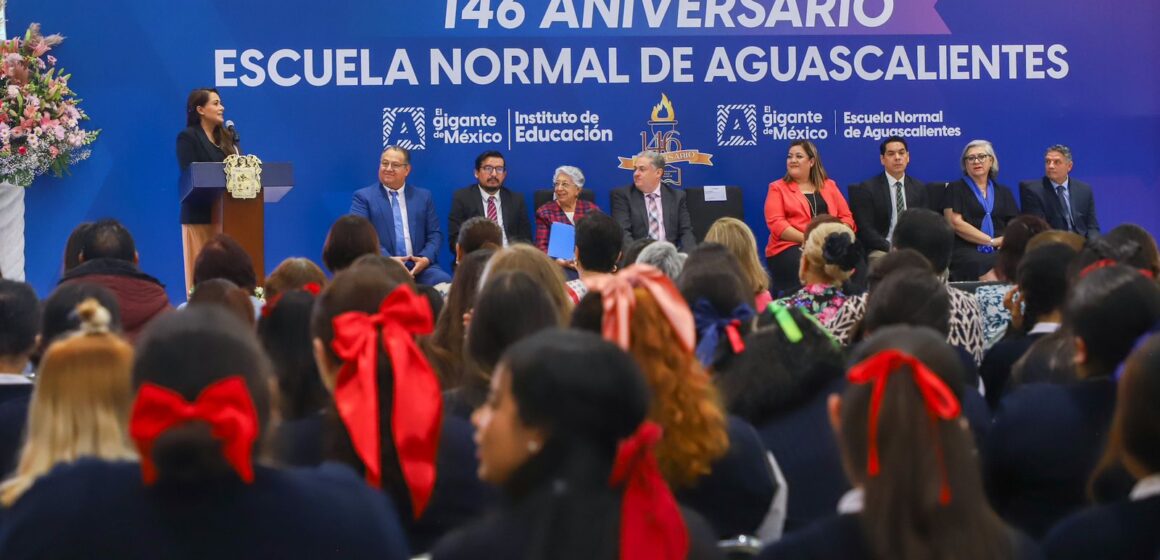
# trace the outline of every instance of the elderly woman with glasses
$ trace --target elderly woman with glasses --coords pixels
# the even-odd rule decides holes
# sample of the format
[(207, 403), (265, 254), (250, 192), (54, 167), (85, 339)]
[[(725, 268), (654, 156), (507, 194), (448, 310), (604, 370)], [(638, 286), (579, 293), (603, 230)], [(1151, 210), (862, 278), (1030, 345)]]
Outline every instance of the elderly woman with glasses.
[(1008, 187), (996, 182), (999, 166), (997, 157), (991, 142), (984, 140), (973, 140), (964, 149), (960, 164), (965, 177), (948, 184), (944, 201), (944, 214), (957, 234), (950, 267), (952, 281), (995, 280), (993, 269), (998, 252), (1003, 243), (1002, 232), (1019, 211), (1014, 196)]
[[(581, 170), (573, 166), (561, 166), (555, 169), (553, 183), (554, 199), (539, 207), (535, 212), (536, 226), (536, 246), (546, 253), (548, 249), (552, 224), (558, 222), (573, 225), (588, 214), (601, 211), (594, 203), (579, 199), (586, 179)], [(563, 265), (567, 261), (556, 259)]]

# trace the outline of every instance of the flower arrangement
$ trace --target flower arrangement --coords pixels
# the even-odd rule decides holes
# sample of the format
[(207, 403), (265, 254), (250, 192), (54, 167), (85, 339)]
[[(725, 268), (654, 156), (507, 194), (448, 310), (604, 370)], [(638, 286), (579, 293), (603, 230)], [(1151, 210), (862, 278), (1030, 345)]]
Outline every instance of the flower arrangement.
[(73, 164), (90, 156), (89, 146), (97, 137), (100, 131), (85, 131), (79, 123), (89, 118), (78, 106), (80, 101), (68, 86), (69, 76), (56, 67), (56, 58), (46, 53), (65, 39), (60, 35), (42, 36), (38, 23), (32, 23), (23, 37), (0, 42), (0, 181), (24, 187), (29, 186), (39, 176), (51, 170), (58, 178)]

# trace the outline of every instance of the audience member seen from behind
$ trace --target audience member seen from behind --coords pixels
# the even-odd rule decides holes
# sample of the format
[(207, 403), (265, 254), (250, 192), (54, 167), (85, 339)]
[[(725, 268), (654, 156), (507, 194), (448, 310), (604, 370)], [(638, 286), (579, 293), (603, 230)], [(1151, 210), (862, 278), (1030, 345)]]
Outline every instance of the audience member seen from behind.
[(1160, 411), (1156, 404), (1160, 399), (1160, 336), (1154, 335), (1144, 339), (1128, 359), (1119, 380), (1117, 402), (1107, 447), (1095, 475), (1108, 468), (1126, 468), (1136, 482), (1128, 498), (1077, 513), (1063, 520), (1049, 533), (1044, 542), (1045, 551), (1049, 558), (1070, 559), (1100, 558), (1109, 560), (1152, 559), (1160, 552), (1160, 534), (1155, 530), (1160, 524)]
[(682, 271), (688, 255), (684, 253), (679, 253), (675, 245), (664, 241), (659, 242), (651, 240), (641, 248), (635, 259), (631, 260), (630, 264), (641, 264), (655, 267), (671, 279), (675, 281)]
[(437, 375), (415, 343), (416, 336), (432, 332), (433, 320), (428, 303), (408, 285), (387, 276), (372, 266), (355, 265), (336, 276), (315, 302), (311, 326), (315, 359), (327, 389), (332, 393), (334, 406), (328, 407), (323, 441), (328, 443), (326, 459), (341, 462), (354, 468), (370, 485), (382, 491), (382, 501), (398, 511), (413, 553), (423, 553), (444, 533), (480, 514), (485, 504), (483, 488), (474, 476), (476, 462), (469, 423), (444, 411)]
[(622, 254), (623, 232), (612, 217), (600, 212), (595, 212), (578, 221), (575, 232), (574, 265), (578, 272), (580, 278), (567, 282), (566, 287), (574, 305), (587, 293), (586, 280), (597, 276), (614, 273)]
[(463, 317), (473, 309), (479, 290), (479, 282), (485, 267), (495, 252), (490, 249), (482, 249), (472, 252), (463, 259), (456, 270), (445, 304), (436, 321), (433, 333), (419, 340), (432, 365), (438, 370), (444, 391), (453, 390), (463, 384), (467, 373), (467, 367), (464, 358), (464, 341), (466, 333)]
[(80, 255), (88, 230), (93, 226), (93, 222), (82, 222), (76, 226), (70, 234), (67, 240), (63, 256), (63, 260), (61, 274), (66, 274), (81, 263)]
[(842, 395), (829, 397), (829, 417), (841, 450), (845, 470), (854, 488), (838, 503), (838, 515), (789, 536), (764, 550), (758, 558), (986, 558), (991, 559), (1038, 558), (1037, 546), (1026, 537), (1009, 529), (987, 503), (971, 437), (961, 418), (959, 402), (954, 388), (962, 385), (959, 359), (940, 334), (925, 328), (893, 327), (879, 331), (855, 352), (847, 377), (849, 385)]
[(758, 310), (764, 309), (772, 300), (769, 290), (769, 277), (757, 253), (756, 237), (745, 223), (735, 218), (726, 217), (717, 220), (710, 228), (705, 237), (705, 242), (718, 243), (727, 247), (737, 260), (742, 269), (744, 278), (754, 296), (753, 307)]
[(117, 299), (124, 333), (130, 341), (134, 340), (151, 320), (172, 309), (163, 285), (155, 278), (141, 271), (138, 265), (139, 261), (133, 238), (127, 229), (115, 220), (102, 220), (95, 223), (87, 233), (80, 254), (81, 264), (62, 277), (60, 285), (83, 283), (100, 285), (112, 292)]
[(1019, 215), (1009, 222), (1003, 234), (1004, 244), (998, 251), (994, 271), (996, 284), (986, 284), (978, 287), (973, 291), (982, 315), (985, 342), (985, 348), (989, 349), (1005, 335), (1011, 322), (1011, 314), (1003, 304), (1004, 297), (1014, 286), (1018, 266), (1027, 250), (1027, 246), (1031, 239), (1040, 233), (1050, 231), (1050, 226), (1040, 218), (1027, 215)]
[(256, 324), (256, 315), (251, 297), (246, 292), (231, 281), (221, 278), (214, 278), (197, 284), (186, 307), (210, 305), (221, 306), (237, 316), (243, 322), (252, 327)]
[(358, 257), (368, 254), (380, 255), (381, 252), (377, 234), (373, 226), (366, 218), (352, 215), (344, 215), (336, 220), (332, 225), (329, 231), (322, 250), (322, 261), (324, 265), (331, 274), (336, 274), (350, 266)]
[(550, 297), (561, 324), (566, 321), (573, 307), (572, 300), (567, 294), (563, 273), (548, 257), (533, 246), (522, 243), (517, 243), (498, 251), (488, 263), (481, 280), (485, 285), (490, 275), (505, 271), (521, 271), (532, 277), (547, 293)]
[(954, 229), (956, 236), (951, 266), (951, 281), (970, 281), (995, 279), (992, 270), (997, 256), (996, 251), (1006, 242), (1002, 235), (1009, 221), (1019, 213), (1012, 190), (996, 181), (999, 170), (998, 158), (991, 143), (985, 140), (972, 140), (964, 149), (960, 162), (963, 177), (947, 185), (944, 204), (944, 214)]
[(15, 466), (20, 443), (23, 436), (33, 386), (32, 382), (26, 375), (31, 357), (36, 349), (40, 317), (39, 302), (35, 292), (29, 284), (0, 279), (0, 477), (10, 473)]
[(480, 249), (498, 250), (504, 246), (503, 239), (503, 230), (493, 221), (481, 216), (476, 216), (464, 222), (455, 241), (456, 263), (460, 263), (468, 255)]
[(230, 281), (249, 297), (255, 321), (265, 301), (257, 296), (257, 279), (252, 259), (241, 245), (231, 237), (225, 234), (219, 234), (209, 241), (198, 255), (194, 265), (193, 278), (195, 291), (204, 282), (214, 279), (222, 279)]
[(844, 366), (841, 350), (824, 329), (799, 309), (789, 309), (775, 303), (770, 326), (755, 331), (745, 338), (745, 351), (715, 371), (714, 380), (730, 413), (740, 416), (755, 427), (766, 449), (776, 457), (789, 489), (784, 532), (789, 534), (832, 514), (839, 498), (850, 487), (844, 475), (836, 443), (830, 435), (826, 411), (827, 395), (842, 391)]
[(464, 346), (465, 358), (469, 366), (460, 386), (448, 395), (447, 409), (450, 414), (466, 418), (483, 403), (488, 391), (489, 377), (504, 352), (515, 343), (542, 330), (563, 325), (563, 321), (552, 302), (548, 291), (532, 276), (522, 271), (512, 270), (490, 275), (477, 296)]
[(489, 398), (472, 416), (480, 454), (479, 477), (501, 488), (508, 498), (497, 512), (442, 540), (432, 552), (432, 559), (503, 558), (608, 559), (623, 558), (715, 558), (714, 538), (697, 515), (681, 512), (662, 477), (652, 450), (661, 434), (658, 426), (645, 420), (649, 407), (648, 390), (637, 365), (622, 351), (592, 334), (554, 329), (533, 335), (509, 348), (491, 377)]
[[(585, 177), (579, 168), (572, 166), (559, 166), (553, 174), (553, 188), (554, 198), (535, 210), (536, 246), (547, 254), (549, 246), (552, 223), (561, 223), (576, 226), (584, 217), (600, 211), (594, 203), (581, 199), (580, 195), (585, 183)], [(560, 265), (572, 267), (568, 260), (556, 259)]]
[(791, 143), (787, 154), (785, 176), (769, 184), (765, 205), (765, 220), (771, 232), (765, 253), (772, 280), (773, 297), (789, 296), (801, 289), (800, 270), (802, 244), (806, 242), (805, 229), (815, 217), (825, 214), (837, 217), (853, 232), (856, 228), (853, 216), (838, 186), (826, 173), (816, 146), (808, 140), (798, 140)]
[(137, 455), (129, 441), (127, 424), (132, 397), (130, 374), (133, 358), (133, 347), (109, 330), (111, 316), (96, 300), (90, 299), (78, 305), (76, 312), (81, 323), (81, 331), (51, 344), (41, 363), (31, 401), (27, 408), (27, 433), (17, 435), (16, 442), (22, 441), (16, 470), (6, 469), (11, 475), (0, 487), (0, 507), (11, 508), (41, 478), (58, 465), (73, 462), (85, 457), (111, 461), (135, 460)]
[(272, 438), (272, 455), (283, 464), (299, 466), (313, 466), (321, 463), (324, 455), (321, 435), (323, 431), (323, 413), (330, 401), (330, 396), (323, 385), (311, 349), (310, 319), (317, 291), (317, 285), (306, 290), (293, 290), (280, 293), (265, 306), (256, 328), (260, 342), (271, 360), (277, 389), (276, 407), (279, 414), (280, 422)]
[(140, 464), (82, 459), (44, 475), (5, 516), (5, 532), (0, 535), (0, 556), (6, 559), (83, 557), (95, 553), (110, 558), (148, 558), (163, 550), (201, 558), (408, 558), (407, 547), (394, 511), (347, 469), (331, 466), (316, 470), (268, 468), (257, 461), (271, 416), (268, 383), (271, 368), (252, 331), (227, 312), (211, 307), (170, 314), (153, 323), (138, 345), (131, 378), (137, 392), (129, 417), (129, 432), (139, 451)]
[(682, 296), (692, 310), (697, 336), (695, 354), (702, 366), (709, 370), (720, 367), (744, 350), (743, 337), (754, 329), (757, 314), (751, 303), (751, 293), (740, 267), (731, 251), (722, 244), (707, 242), (700, 245), (692, 251), (677, 281), (677, 286)]
[[(1002, 399), (983, 454), (991, 501), (1003, 517), (1035, 538), (1041, 538), (1052, 525), (1087, 503), (1086, 485), (1103, 447), (1117, 397), (1113, 373), (1125, 358), (1138, 338), (1160, 321), (1160, 287), (1133, 269), (1115, 265), (1091, 272), (1074, 286), (1064, 310), (1064, 327), (1073, 335), (1074, 359), (1079, 381), (1061, 385), (1041, 383), (1023, 385)], [(1126, 477), (1104, 477), (1095, 489), (1097, 499), (1118, 498), (1127, 492)]]
[(274, 301), (280, 294), (296, 290), (300, 290), (309, 284), (314, 284), (319, 287), (325, 287), (326, 281), (326, 275), (318, 265), (308, 259), (301, 257), (291, 257), (282, 261), (265, 279), (264, 294), (267, 302)]
[(1012, 368), (1035, 342), (1058, 331), (1062, 323), (1062, 313), (1067, 293), (1067, 270), (1076, 253), (1070, 247), (1060, 244), (1052, 244), (1029, 251), (1019, 265), (1015, 278), (1016, 284), (1004, 301), (1013, 319), (1006, 338), (998, 342), (987, 352), (980, 370), (988, 402), (994, 408), (998, 406), (1001, 397), (1007, 390)]
[(842, 223), (823, 223), (813, 228), (800, 250), (801, 258), (798, 272), (802, 287), (795, 293), (788, 294), (778, 302), (784, 305), (804, 309), (824, 324), (830, 322), (847, 299), (841, 285), (849, 279), (862, 257), (860, 246), (856, 243), (854, 232)]
[[(894, 232), (892, 250), (913, 249), (921, 254), (940, 278), (945, 279), (951, 259), (955, 236), (952, 228), (945, 218), (928, 209), (909, 209), (902, 214)], [(949, 344), (970, 354), (977, 365), (983, 360), (983, 340), (981, 316), (977, 302), (972, 294), (953, 287), (949, 287), (951, 307), (950, 332), (947, 339)], [(855, 326), (861, 319), (865, 311), (866, 295), (851, 296), (830, 322), (826, 325), (836, 337), (844, 343), (849, 343)]]
[(693, 317), (676, 287), (655, 268), (637, 265), (601, 279), (579, 305), (572, 325), (598, 332), (628, 351), (643, 371), (653, 395), (649, 418), (664, 428), (664, 434), (655, 451), (663, 474), (681, 502), (705, 516), (721, 539), (756, 534), (769, 523), (781, 524), (768, 518), (777, 488), (766, 452), (752, 426), (739, 418), (727, 416), (711, 379), (694, 354), (696, 336)]

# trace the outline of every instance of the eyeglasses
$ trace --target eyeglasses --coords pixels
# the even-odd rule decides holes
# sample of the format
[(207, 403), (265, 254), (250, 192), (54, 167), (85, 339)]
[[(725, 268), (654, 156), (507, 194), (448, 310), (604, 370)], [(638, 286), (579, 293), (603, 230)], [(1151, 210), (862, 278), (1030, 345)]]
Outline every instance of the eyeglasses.
[(577, 185), (571, 182), (563, 181), (558, 181), (553, 184), (554, 187), (576, 187)]
[(991, 156), (987, 154), (979, 154), (977, 155), (967, 156), (963, 159), (969, 163), (984, 162), (990, 159)]
[(503, 174), (506, 172), (506, 168), (502, 166), (498, 167), (490, 166), (485, 166), (479, 169), (485, 174)]
[(381, 162), (381, 167), (390, 170), (407, 168), (408, 164), (407, 163), (385, 162)]

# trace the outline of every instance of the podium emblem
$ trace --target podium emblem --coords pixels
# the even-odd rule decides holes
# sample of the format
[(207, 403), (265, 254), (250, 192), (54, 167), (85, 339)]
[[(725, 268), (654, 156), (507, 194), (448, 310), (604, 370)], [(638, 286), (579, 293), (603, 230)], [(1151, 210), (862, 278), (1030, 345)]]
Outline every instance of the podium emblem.
[(261, 160), (255, 155), (244, 155), (232, 154), (223, 161), (226, 180), (226, 189), (234, 199), (255, 199), (261, 191)]

